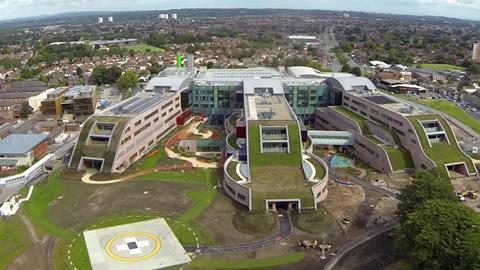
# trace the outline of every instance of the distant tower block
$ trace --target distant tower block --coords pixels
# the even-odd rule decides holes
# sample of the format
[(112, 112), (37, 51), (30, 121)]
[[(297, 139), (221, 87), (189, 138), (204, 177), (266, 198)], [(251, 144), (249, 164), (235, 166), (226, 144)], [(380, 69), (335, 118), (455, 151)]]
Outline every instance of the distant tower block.
[(187, 61), (188, 69), (193, 70), (194, 70), (194, 68), (195, 58), (193, 54), (188, 54), (187, 57)]
[(474, 43), (473, 47), (472, 56), (472, 60), (477, 63), (480, 63), (480, 43)]
[(98, 17), (97, 23), (100, 24), (102, 24), (104, 20), (104, 18), (102, 17)]
[(176, 13), (173, 13), (171, 16), (172, 19), (177, 20), (178, 17)]
[(113, 23), (114, 22), (114, 18), (111, 16), (109, 17), (108, 18), (108, 22)]
[(168, 14), (159, 14), (159, 19), (166, 20), (168, 19)]

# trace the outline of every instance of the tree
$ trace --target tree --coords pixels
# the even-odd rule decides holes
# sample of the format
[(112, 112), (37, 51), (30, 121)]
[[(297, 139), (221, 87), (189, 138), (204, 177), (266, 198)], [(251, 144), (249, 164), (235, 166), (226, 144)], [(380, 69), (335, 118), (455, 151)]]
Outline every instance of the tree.
[(137, 86), (138, 84), (138, 78), (137, 74), (131, 71), (128, 71), (123, 74), (120, 77), (117, 81), (116, 83), (120, 90), (124, 91), (130, 89), (128, 88), (133, 88)]
[(149, 70), (151, 74), (155, 74), (155, 75), (161, 72), (161, 66), (157, 63), (159, 62), (153, 62), (150, 67)]
[(351, 68), (349, 64), (347, 63), (343, 65), (341, 71), (342, 72), (349, 73), (351, 72)]
[(77, 66), (76, 69), (76, 75), (79, 77), (83, 77), (83, 71), (81, 67)]
[(442, 174), (435, 170), (436, 171), (422, 171), (415, 174), (413, 183), (403, 188), (398, 196), (399, 201), (397, 212), (400, 222), (403, 222), (408, 214), (414, 211), (415, 209), (426, 201), (432, 199), (441, 199), (454, 202), (458, 200), (454, 193), (454, 189), (449, 179)]
[(351, 68), (350, 73), (351, 73), (357, 76), (362, 76), (362, 71), (358, 66), (354, 66), (356, 67)]
[(31, 111), (31, 109), (28, 102), (23, 102), (21, 106), (20, 113), (20, 118), (23, 119), (28, 119), (28, 117)]
[(457, 202), (434, 199), (426, 202), (411, 213), (407, 215), (406, 219), (400, 228), (396, 232), (396, 243), (398, 248), (407, 254), (411, 262), (419, 269), (480, 269), (480, 216), (470, 208)]
[(105, 73), (104, 76), (104, 83), (109, 84), (116, 82), (120, 76), (121, 76), (123, 71), (120, 67), (116, 66), (111, 66), (113, 67), (108, 68)]
[(212, 69), (214, 67), (214, 63), (210, 61), (207, 63), (207, 69)]
[(94, 68), (92, 74), (94, 78), (94, 81), (99, 85), (103, 84), (104, 83), (104, 79), (107, 69), (105, 65), (99, 65)]

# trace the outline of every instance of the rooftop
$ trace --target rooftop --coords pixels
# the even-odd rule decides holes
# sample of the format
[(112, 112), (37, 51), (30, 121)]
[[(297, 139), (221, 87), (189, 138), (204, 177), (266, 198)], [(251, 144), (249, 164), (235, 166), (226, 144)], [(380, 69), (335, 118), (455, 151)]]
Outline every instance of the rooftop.
[(295, 117), (285, 99), (282, 95), (266, 95), (262, 96), (254, 95), (248, 95), (247, 100), (246, 111), (248, 120), (295, 120)]
[(30, 151), (39, 144), (45, 140), (49, 136), (46, 134), (12, 134), (0, 141), (0, 154), (5, 155), (23, 155)]
[(175, 75), (175, 76), (171, 75), (173, 76), (159, 77), (155, 77), (150, 80), (147, 84), (145, 88), (146, 91), (152, 91), (156, 90), (165, 91), (178, 91), (186, 89), (189, 85), (191, 80), (189, 76), (179, 76)]
[(72, 87), (63, 95), (67, 98), (74, 98), (86, 96), (91, 96), (91, 93), (95, 90), (95, 86), (93, 85), (77, 85)]
[(285, 74), (281, 73), (278, 69), (265, 67), (256, 67), (258, 68), (238, 69), (207, 69), (199, 71), (196, 77), (197, 80), (214, 81), (219, 81), (217, 82), (226, 81), (232, 81), (241, 82), (245, 79), (262, 78), (281, 78), (285, 76)]
[(174, 95), (174, 92), (165, 92), (161, 93), (151, 92), (144, 92), (136, 95), (110, 108), (102, 113), (103, 115), (108, 116), (124, 116), (135, 115), (143, 112), (153, 107), (158, 105), (163, 102), (171, 96)]

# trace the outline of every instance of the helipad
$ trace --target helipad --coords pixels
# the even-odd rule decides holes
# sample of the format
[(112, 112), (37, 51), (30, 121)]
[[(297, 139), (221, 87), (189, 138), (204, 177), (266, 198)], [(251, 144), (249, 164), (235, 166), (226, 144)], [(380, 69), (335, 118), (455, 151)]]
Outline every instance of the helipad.
[(112, 227), (86, 231), (84, 233), (85, 240), (91, 264), (93, 270), (121, 270), (125, 269), (146, 270), (150, 270), (161, 269), (184, 264), (189, 263), (190, 259), (164, 219), (159, 218), (151, 220)]

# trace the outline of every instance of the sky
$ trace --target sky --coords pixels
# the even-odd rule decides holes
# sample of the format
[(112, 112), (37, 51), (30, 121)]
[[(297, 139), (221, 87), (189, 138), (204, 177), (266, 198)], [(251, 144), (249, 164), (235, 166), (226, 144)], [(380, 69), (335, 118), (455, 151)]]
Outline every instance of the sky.
[(0, 20), (33, 16), (54, 14), (66, 12), (91, 11), (112, 11), (135, 10), (158, 10), (182, 8), (283, 8), (337, 10), (358, 11), (405, 14), (442, 16), (476, 20), (480, 20), (480, 0), (306, 0), (302, 1), (296, 0), (0, 0)]

